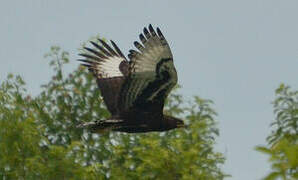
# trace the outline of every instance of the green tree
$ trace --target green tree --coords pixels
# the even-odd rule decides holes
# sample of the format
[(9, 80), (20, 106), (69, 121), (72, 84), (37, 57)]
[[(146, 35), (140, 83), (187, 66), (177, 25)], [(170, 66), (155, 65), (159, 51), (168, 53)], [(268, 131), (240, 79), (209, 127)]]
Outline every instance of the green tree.
[(214, 151), (215, 138), (219, 135), (215, 119), (216, 113), (211, 107), (212, 101), (202, 99), (196, 96), (189, 102), (185, 102), (181, 95), (174, 91), (166, 101), (166, 112), (182, 118), (189, 124), (188, 128), (174, 130), (162, 133), (130, 134), (124, 133), (107, 133), (99, 135), (75, 128), (79, 123), (108, 118), (109, 114), (98, 91), (95, 80), (87, 70), (80, 66), (67, 76), (63, 71), (63, 66), (69, 62), (68, 53), (57, 47), (52, 47), (50, 52), (46, 56), (54, 72), (52, 79), (46, 84), (42, 86), (42, 92), (35, 97), (31, 97), (26, 91), (23, 80), (18, 76), (10, 75), (6, 81), (2, 83), (0, 90), (0, 150), (0, 177), (7, 179), (41, 179), (99, 179), (211, 179), (222, 179), (227, 176), (220, 168), (225, 159), (221, 153)]
[(280, 178), (285, 179), (298, 179), (298, 128), (297, 124), (298, 120), (298, 91), (294, 91), (289, 88), (291, 87), (281, 84), (279, 88), (276, 91), (276, 98), (273, 103), (274, 107), (274, 112), (276, 117), (272, 124), (273, 130), (271, 134), (267, 137), (268, 147), (262, 146), (257, 147), (257, 150), (266, 154), (270, 155), (270, 162), (272, 165), (272, 172), (267, 175), (264, 179), (268, 180), (272, 180)]
[(71, 156), (67, 156), (71, 148), (66, 148), (59, 146), (47, 146), (48, 140), (43, 134), (40, 127), (37, 123), (36, 116), (35, 102), (31, 97), (25, 94), (24, 82), (20, 76), (14, 77), (11, 73), (8, 77), (7, 81), (1, 84), (0, 91), (0, 162), (0, 178), (4, 179), (81, 179), (87, 177), (88, 173), (87, 169), (78, 163), (75, 163), (75, 159)]

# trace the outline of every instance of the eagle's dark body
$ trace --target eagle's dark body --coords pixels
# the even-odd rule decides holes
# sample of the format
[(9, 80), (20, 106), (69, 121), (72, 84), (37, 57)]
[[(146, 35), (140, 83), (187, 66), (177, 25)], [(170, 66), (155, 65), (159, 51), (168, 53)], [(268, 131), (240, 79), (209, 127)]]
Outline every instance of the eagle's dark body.
[(102, 46), (96, 43), (91, 42), (96, 49), (85, 48), (91, 54), (79, 54), (87, 59), (81, 60), (84, 64), (94, 75), (97, 79), (98, 86), (108, 109), (111, 113), (111, 118), (83, 124), (79, 127), (85, 127), (97, 132), (104, 130), (108, 130), (134, 133), (156, 131), (165, 131), (184, 126), (183, 121), (177, 118), (169, 116), (163, 114), (164, 103), (166, 98), (177, 82), (177, 73), (174, 66), (172, 54), (170, 48), (161, 31), (157, 27), (157, 34), (151, 25), (149, 25), (149, 31), (144, 27), (144, 35), (140, 33), (140, 39), (142, 43), (134, 42), (134, 44), (139, 51), (131, 50), (128, 56), (130, 60), (129, 62), (115, 43), (111, 41), (113, 48), (99, 38)]

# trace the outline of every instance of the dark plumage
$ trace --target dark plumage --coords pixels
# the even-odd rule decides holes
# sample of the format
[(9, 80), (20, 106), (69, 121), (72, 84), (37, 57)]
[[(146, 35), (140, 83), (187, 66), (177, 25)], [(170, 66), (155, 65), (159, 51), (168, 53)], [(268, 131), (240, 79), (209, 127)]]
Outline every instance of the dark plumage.
[(94, 42), (91, 42), (95, 49), (85, 47), (89, 54), (79, 54), (87, 59), (82, 59), (82, 65), (86, 66), (93, 74), (96, 77), (98, 86), (108, 109), (111, 113), (111, 117), (106, 120), (100, 120), (93, 122), (81, 124), (79, 127), (88, 128), (95, 132), (100, 132), (103, 130), (108, 130), (134, 133), (156, 131), (165, 131), (184, 126), (183, 120), (163, 114), (164, 103), (166, 98), (177, 82), (177, 74), (173, 62), (172, 54), (169, 45), (158, 27), (156, 31), (149, 24), (149, 30), (144, 27), (143, 33), (139, 37), (142, 44), (136, 41), (134, 43), (135, 47), (140, 51), (130, 50), (128, 56), (131, 61), (128, 61), (116, 44), (111, 40), (112, 47), (99, 38), (100, 45)]

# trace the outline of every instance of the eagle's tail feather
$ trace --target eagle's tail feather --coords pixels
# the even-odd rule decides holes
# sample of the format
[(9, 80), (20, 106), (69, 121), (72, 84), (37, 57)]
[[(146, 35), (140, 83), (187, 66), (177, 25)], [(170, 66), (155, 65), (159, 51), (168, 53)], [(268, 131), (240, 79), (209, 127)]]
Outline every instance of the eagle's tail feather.
[(106, 120), (102, 120), (90, 122), (80, 124), (76, 127), (80, 128), (87, 129), (91, 131), (93, 133), (100, 133), (100, 134), (104, 133), (108, 131), (113, 131), (111, 130), (116, 129), (122, 126), (123, 124), (123, 120), (121, 119), (108, 119)]

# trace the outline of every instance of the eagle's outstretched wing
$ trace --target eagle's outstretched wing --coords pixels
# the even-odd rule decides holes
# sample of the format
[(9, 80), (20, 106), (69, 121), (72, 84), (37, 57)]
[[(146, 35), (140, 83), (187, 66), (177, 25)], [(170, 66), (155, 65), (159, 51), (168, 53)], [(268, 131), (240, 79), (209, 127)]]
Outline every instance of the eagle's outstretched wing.
[(144, 34), (139, 35), (142, 44), (136, 41), (134, 44), (139, 51), (131, 50), (128, 56), (130, 60), (130, 70), (129, 75), (124, 84), (120, 94), (119, 107), (124, 108), (120, 111), (129, 111), (135, 109), (147, 112), (153, 112), (162, 113), (164, 102), (171, 89), (177, 84), (177, 74), (173, 62), (172, 54), (169, 45), (158, 27), (156, 32), (150, 24), (148, 29), (144, 27)]
[(105, 103), (108, 109), (112, 115), (117, 115), (119, 111), (118, 106), (118, 101), (121, 88), (128, 74), (129, 68), (129, 64), (127, 60), (121, 51), (115, 43), (111, 41), (113, 48), (108, 45), (107, 43), (100, 39), (99, 40), (102, 46), (94, 42), (91, 42), (95, 49), (93, 49), (86, 47), (84, 48), (91, 53), (85, 54), (79, 54), (87, 59), (78, 60), (83, 62), (82, 65), (86, 66), (94, 75), (97, 79), (97, 82)]

